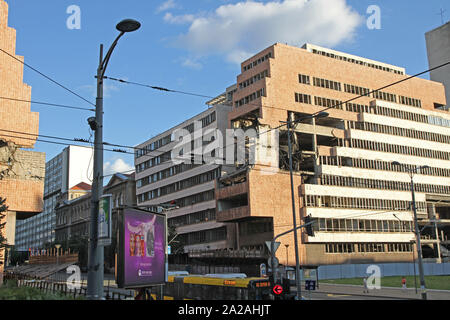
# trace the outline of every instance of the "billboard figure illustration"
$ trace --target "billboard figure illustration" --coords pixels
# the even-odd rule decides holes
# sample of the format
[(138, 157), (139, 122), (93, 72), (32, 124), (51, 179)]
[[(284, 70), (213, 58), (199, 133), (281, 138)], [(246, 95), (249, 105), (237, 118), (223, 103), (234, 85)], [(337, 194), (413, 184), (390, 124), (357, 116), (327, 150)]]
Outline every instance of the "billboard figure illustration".
[(130, 232), (138, 235), (137, 240), (136, 238), (135, 244), (138, 248), (138, 255), (149, 257), (154, 257), (154, 247), (155, 237), (154, 224), (157, 216), (153, 216), (152, 220), (144, 223), (143, 222), (136, 226), (135, 227), (131, 226), (129, 222), (127, 223), (127, 227)]

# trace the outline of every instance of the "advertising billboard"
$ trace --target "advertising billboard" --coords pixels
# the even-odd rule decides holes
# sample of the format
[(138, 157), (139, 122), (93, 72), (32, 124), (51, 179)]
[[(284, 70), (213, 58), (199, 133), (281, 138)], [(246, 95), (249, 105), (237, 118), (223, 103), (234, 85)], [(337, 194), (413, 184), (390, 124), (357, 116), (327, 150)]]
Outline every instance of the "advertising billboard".
[(98, 237), (99, 245), (106, 246), (111, 245), (111, 239), (112, 217), (112, 195), (103, 195), (100, 199), (99, 203), (98, 222)]
[(117, 283), (120, 288), (135, 288), (146, 287), (165, 283), (166, 275), (166, 252), (167, 240), (166, 217), (163, 215), (135, 209), (123, 209), (122, 214), (120, 216), (118, 244)]

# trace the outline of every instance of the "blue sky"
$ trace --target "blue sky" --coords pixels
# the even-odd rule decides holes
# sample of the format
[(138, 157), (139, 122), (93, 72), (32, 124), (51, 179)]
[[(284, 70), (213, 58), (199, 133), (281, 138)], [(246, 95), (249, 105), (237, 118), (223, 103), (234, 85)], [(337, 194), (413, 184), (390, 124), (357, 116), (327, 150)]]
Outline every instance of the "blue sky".
[[(302, 0), (257, 1), (231, 0), (153, 0), (149, 1), (137, 0), (43, 0), (39, 1), (21, 0), (7, 0), (9, 7), (9, 25), (17, 30), (17, 54), (25, 56), (24, 61), (95, 103), (95, 79), (100, 43), (108, 47), (117, 35), (115, 24), (125, 18), (135, 18), (143, 24), (141, 29), (122, 38), (112, 58), (106, 75), (157, 86), (214, 96), (223, 92), (226, 87), (233, 84), (240, 69), (237, 62), (277, 42), (301, 45), (306, 42), (322, 45), (338, 50), (384, 62), (405, 67), (410, 75), (428, 69), (424, 33), (441, 25), (440, 9), (445, 9), (444, 18), (446, 22), (450, 16), (450, 6), (447, 0), (420, 1), (416, 0), (375, 1), (357, 0), (312, 0), (303, 7), (298, 7)], [(170, 94), (113, 82), (106, 82), (105, 95), (104, 140), (111, 143), (134, 146), (206, 109), (206, 99), (176, 94)], [(93, 114), (88, 112), (44, 107), (33, 105), (32, 110), (40, 113), (40, 134), (72, 138), (89, 138), (87, 118)], [(72, 95), (30, 70), (25, 68), (24, 81), (32, 87), (32, 100), (86, 107), (90, 107), (86, 102)], [(109, 162), (113, 168), (125, 168), (133, 165), (133, 156), (105, 152), (105, 162)], [(68, 29), (66, 23), (68, 18), (67, 7), (77, 5), (81, 11), (81, 29)], [(366, 22), (370, 15), (366, 9), (371, 5), (378, 5), (381, 15), (381, 29), (368, 29)], [(48, 161), (62, 150), (62, 146), (37, 142), (35, 150), (45, 152)], [(298, 6), (295, 11), (290, 6)]]

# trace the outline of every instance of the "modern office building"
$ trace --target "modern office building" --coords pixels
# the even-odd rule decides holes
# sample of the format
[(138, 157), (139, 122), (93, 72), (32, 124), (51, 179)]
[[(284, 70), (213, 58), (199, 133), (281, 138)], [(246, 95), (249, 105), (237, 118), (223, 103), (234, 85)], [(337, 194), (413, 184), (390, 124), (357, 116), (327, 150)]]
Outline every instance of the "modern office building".
[[(431, 68), (450, 62), (450, 22), (449, 22), (431, 31), (427, 32), (425, 36), (426, 40), (429, 65), (430, 69)], [(431, 71), (430, 76), (431, 80), (443, 83), (446, 88), (446, 92), (447, 104), (450, 99), (450, 67), (448, 64), (446, 67)], [(448, 103), (446, 107), (448, 108)]]
[[(226, 93), (209, 103), (216, 104), (207, 110), (137, 146), (135, 157), (136, 175), (136, 193), (138, 206), (159, 210), (161, 204), (174, 203), (178, 208), (167, 212), (168, 222), (169, 227), (175, 227), (177, 235), (176, 240), (180, 242), (186, 252), (202, 249), (220, 249), (234, 247), (234, 225), (216, 221), (215, 180), (230, 168), (218, 164), (198, 162), (192, 156), (193, 163), (181, 163), (180, 159), (172, 157), (172, 150), (177, 156), (181, 153), (174, 150), (181, 144), (174, 137), (177, 130), (184, 129), (192, 141), (182, 143), (191, 146), (191, 152), (183, 154), (191, 156), (195, 150), (204, 150), (216, 141), (213, 137), (217, 138), (214, 132), (215, 128), (224, 133), (227, 127), (227, 114), (231, 110), (231, 106), (226, 105), (227, 99), (231, 101), (234, 88), (229, 88)], [(209, 150), (213, 157), (215, 151)]]
[[(414, 175), (416, 205), (424, 239), (424, 254), (435, 255), (444, 252), (449, 245), (450, 203), (450, 113), (441, 109), (446, 103), (444, 86), (440, 83), (419, 78), (414, 78), (389, 87), (385, 87), (408, 77), (404, 68), (308, 44), (300, 48), (277, 43), (242, 63), (241, 72), (237, 77), (237, 90), (233, 96), (233, 110), (228, 114), (229, 128), (255, 129), (261, 134), (255, 143), (268, 149), (277, 149), (268, 166), (266, 158), (223, 177), (217, 182), (216, 199), (216, 223), (233, 223), (236, 227), (235, 251), (258, 247), (263, 251), (266, 241), (293, 228), (293, 220), (286, 126), (280, 126), (282, 121), (299, 120), (293, 129), (292, 139), (293, 145), (294, 197), (297, 226), (304, 223), (308, 215), (316, 222), (314, 236), (310, 236), (303, 230), (299, 232), (300, 265), (305, 266), (353, 263), (410, 262), (415, 252), (409, 170), (425, 165), (430, 166)], [(290, 233), (278, 239), (282, 243), (276, 254), (281, 264), (295, 266), (294, 236)], [(304, 117), (326, 110), (330, 114), (327, 118), (300, 120)], [(266, 135), (274, 132), (278, 138), (271, 144)], [(395, 160), (407, 166), (392, 165)]]
[[(90, 184), (92, 178), (93, 156), (93, 149), (84, 147), (74, 146), (68, 146), (58, 155), (46, 163), (44, 194), (44, 211), (37, 215), (28, 219), (18, 222), (16, 226), (16, 249), (20, 251), (34, 250), (41, 249), (47, 243), (53, 243), (55, 239), (56, 218), (55, 207), (57, 203), (58, 196), (67, 192), (73, 187), (82, 183)], [(83, 195), (82, 190), (71, 190), (71, 197)]]
[[(6, 216), (6, 224), (2, 231), (6, 237), (8, 245), (15, 245), (15, 231), (16, 221), (31, 217), (43, 211), (43, 197), (45, 166), (45, 154), (31, 151), (35, 144), (39, 129), (39, 113), (31, 111), (31, 106), (29, 102), (23, 102), (18, 100), (31, 101), (31, 87), (23, 82), (23, 65), (18, 61), (24, 61), (23, 57), (16, 54), (16, 30), (8, 26), (8, 5), (4, 0), (0, 0), (0, 47), (3, 51), (0, 54), (0, 106), (0, 197), (6, 200), (7, 211)], [(0, 284), (2, 271), (4, 266), (3, 260), (5, 256), (3, 247), (0, 252)]]

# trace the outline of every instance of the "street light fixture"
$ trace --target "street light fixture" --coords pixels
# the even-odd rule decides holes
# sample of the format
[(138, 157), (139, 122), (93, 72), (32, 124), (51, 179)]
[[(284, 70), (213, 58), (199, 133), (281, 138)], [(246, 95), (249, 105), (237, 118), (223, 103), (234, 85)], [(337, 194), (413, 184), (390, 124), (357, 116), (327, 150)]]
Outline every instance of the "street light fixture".
[(296, 284), (297, 292), (296, 299), (299, 300), (301, 299), (301, 286), (300, 271), (299, 254), (296, 217), (295, 200), (293, 173), (292, 149), (291, 134), (291, 128), (303, 120), (325, 118), (329, 116), (329, 113), (325, 112), (321, 112), (305, 116), (293, 121), (289, 119), (285, 122), (287, 126), (288, 132), (288, 142), (289, 164), (290, 177), (291, 191), (291, 195), (292, 205), (294, 241), (295, 248), (296, 268)]
[(94, 163), (91, 204), (90, 221), (90, 234), (88, 256), (88, 279), (87, 298), (91, 300), (103, 299), (104, 257), (104, 248), (98, 245), (98, 210), (100, 197), (103, 192), (103, 81), (105, 73), (113, 51), (119, 40), (124, 34), (138, 30), (141, 25), (139, 22), (131, 19), (126, 19), (117, 24), (116, 28), (120, 33), (112, 44), (105, 57), (103, 57), (103, 43), (100, 47), (100, 54), (99, 65), (97, 71), (97, 88), (96, 111), (95, 119), (90, 118), (88, 121), (91, 128), (95, 128), (94, 151)]
[(397, 166), (401, 166), (410, 174), (411, 181), (412, 204), (414, 216), (414, 223), (416, 239), (416, 245), (418, 253), (419, 274), (420, 278), (421, 294), (423, 300), (427, 300), (427, 296), (425, 283), (424, 270), (423, 264), (421, 243), (419, 226), (418, 225), (417, 211), (415, 198), (414, 175), (416, 173), (422, 169), (426, 169), (431, 168), (427, 165), (421, 166), (415, 166), (414, 168), (410, 168), (410, 167), (397, 161), (393, 161), (391, 165)]

